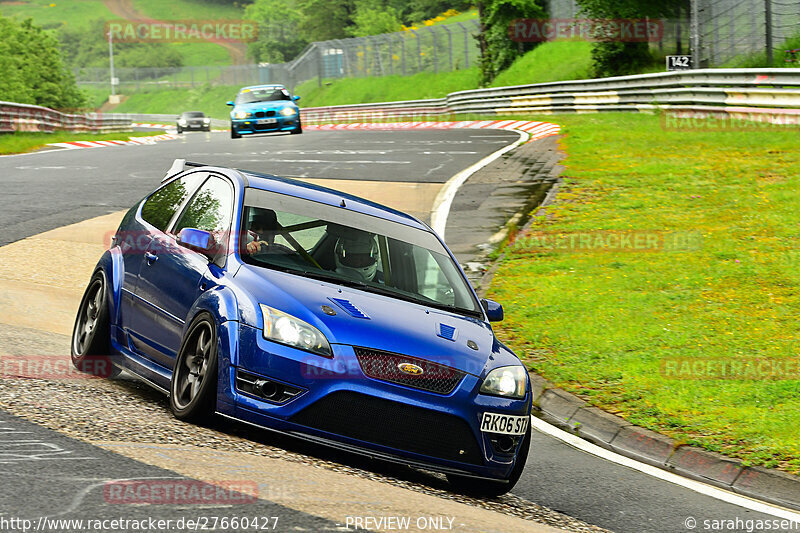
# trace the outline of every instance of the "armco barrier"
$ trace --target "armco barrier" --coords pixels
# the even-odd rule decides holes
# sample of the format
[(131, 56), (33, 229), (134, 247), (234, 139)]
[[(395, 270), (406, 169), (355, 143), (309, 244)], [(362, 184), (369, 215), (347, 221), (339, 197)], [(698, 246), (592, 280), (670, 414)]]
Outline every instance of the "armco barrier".
[(0, 132), (52, 132), (58, 130), (63, 130), (77, 132), (105, 133), (109, 132), (130, 131), (131, 127), (131, 120), (127, 115), (111, 114), (72, 114), (64, 113), (45, 107), (0, 101)]
[(695, 111), (711, 114), (722, 114), (734, 112), (738, 115), (781, 114), (800, 120), (800, 68), (782, 68), (778, 69), (708, 69), (503, 87), (454, 92), (441, 99), (391, 102), (309, 108), (302, 109), (303, 119), (306, 123), (391, 120), (397, 118), (413, 118), (440, 117), (444, 115), (485, 115), (499, 116), (539, 113), (619, 111), (651, 111), (659, 108), (683, 111)]

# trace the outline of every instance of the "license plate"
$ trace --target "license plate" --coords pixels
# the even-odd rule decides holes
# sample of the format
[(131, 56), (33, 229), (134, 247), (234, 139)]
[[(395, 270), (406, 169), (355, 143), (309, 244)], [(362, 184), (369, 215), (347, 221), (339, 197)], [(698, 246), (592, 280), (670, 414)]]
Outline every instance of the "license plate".
[(529, 416), (505, 415), (486, 412), (483, 416), (481, 426), (481, 432), (513, 435), (525, 435), (529, 421)]
[(273, 124), (277, 123), (277, 119), (273, 118), (269, 118), (265, 119), (261, 119), (257, 120), (257, 124)]

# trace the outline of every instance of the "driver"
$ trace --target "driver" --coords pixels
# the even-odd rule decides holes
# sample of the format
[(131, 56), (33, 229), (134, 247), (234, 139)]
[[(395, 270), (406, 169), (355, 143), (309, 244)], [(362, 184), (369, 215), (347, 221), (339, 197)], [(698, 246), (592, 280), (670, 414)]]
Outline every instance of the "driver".
[(354, 280), (363, 281), (376, 281), (378, 255), (378, 246), (373, 234), (361, 230), (351, 229), (348, 233), (339, 237), (334, 248), (336, 272)]
[(277, 217), (274, 211), (270, 209), (259, 209), (254, 209), (247, 235), (247, 241), (246, 250), (248, 254), (255, 254), (264, 251), (274, 244), (275, 233), (278, 229), (278, 224)]

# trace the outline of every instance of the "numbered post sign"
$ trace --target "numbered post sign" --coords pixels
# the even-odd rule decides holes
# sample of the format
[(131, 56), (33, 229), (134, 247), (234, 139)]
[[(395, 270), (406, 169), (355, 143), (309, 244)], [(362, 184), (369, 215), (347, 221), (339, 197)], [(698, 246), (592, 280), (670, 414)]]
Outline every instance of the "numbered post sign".
[(666, 58), (666, 66), (668, 71), (685, 70), (692, 69), (692, 57), (689, 55), (667, 55)]

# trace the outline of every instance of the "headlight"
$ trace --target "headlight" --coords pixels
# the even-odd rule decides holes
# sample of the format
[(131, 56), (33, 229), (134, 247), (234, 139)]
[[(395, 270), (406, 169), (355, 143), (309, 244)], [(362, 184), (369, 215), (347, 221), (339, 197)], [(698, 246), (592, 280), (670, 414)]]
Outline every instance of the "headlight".
[(186, 125), (187, 121), (183, 119), (179, 119), (178, 124), (182, 125)]
[(235, 116), (236, 119), (243, 119), (249, 117), (247, 116), (251, 116), (251, 113), (246, 112), (242, 111), (237, 111), (234, 116)]
[(208, 124), (210, 123), (210, 119), (208, 118), (204, 118), (203, 120), (204, 124)]
[(285, 107), (279, 111), (280, 115), (285, 116), (291, 116), (295, 114), (296, 113), (294, 108), (290, 107)]
[(326, 338), (319, 330), (307, 323), (297, 318), (262, 304), (260, 304), (264, 320), (263, 331), (264, 338), (273, 341), (291, 346), (327, 357), (332, 357), (332, 351)]
[(526, 371), (524, 367), (518, 366), (511, 366), (498, 368), (490, 372), (485, 379), (480, 389), (481, 393), (511, 398), (520, 399), (524, 398), (526, 394)]

